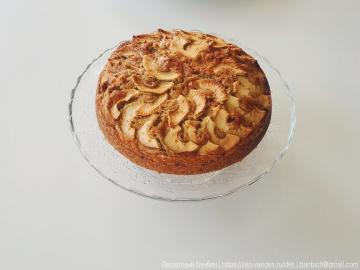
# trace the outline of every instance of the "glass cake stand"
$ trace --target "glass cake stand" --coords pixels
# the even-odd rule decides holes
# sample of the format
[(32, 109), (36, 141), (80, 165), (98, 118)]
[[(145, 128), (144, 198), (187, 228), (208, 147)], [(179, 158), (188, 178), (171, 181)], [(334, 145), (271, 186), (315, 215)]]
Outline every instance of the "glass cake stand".
[(129, 191), (149, 198), (172, 201), (195, 201), (221, 197), (232, 193), (253, 184), (270, 172), (273, 167), (281, 160), (288, 148), (293, 135), (296, 120), (294, 100), (288, 86), (282, 78), (279, 72), (268, 60), (252, 50), (233, 40), (227, 40), (238, 45), (255, 58), (265, 73), (269, 82), (272, 96), (272, 115), (269, 127), (264, 137), (257, 147), (242, 161), (218, 171), (195, 175), (183, 176), (159, 173), (137, 166), (119, 153), (107, 142), (98, 126), (95, 109), (95, 98), (97, 82), (100, 73), (112, 52), (118, 45), (106, 50), (90, 62), (78, 78), (75, 86), (72, 90), (69, 105), (69, 119), (72, 134), (81, 153), (90, 165), (102, 176), (116, 185)]

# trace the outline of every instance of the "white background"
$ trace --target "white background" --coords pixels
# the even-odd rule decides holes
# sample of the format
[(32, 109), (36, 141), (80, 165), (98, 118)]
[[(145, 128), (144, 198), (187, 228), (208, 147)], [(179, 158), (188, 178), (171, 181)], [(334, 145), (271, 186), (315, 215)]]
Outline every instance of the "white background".
[[(0, 269), (6, 270), (19, 269), (50, 270), (63, 269), (159, 269), (162, 261), (221, 260), (263, 261), (304, 260), (360, 260), (360, 179), (359, 175), (360, 99), (360, 1), (173, 1), (161, 0), (128, 2), (104, 0), (100, 1), (1, 1), (0, 14), (0, 127)], [(67, 111), (67, 102), (76, 77), (99, 52), (132, 35), (155, 30), (160, 27), (166, 29), (178, 28), (203, 30), (234, 38), (268, 58), (280, 70), (292, 89), (296, 100), (298, 121), (293, 143), (284, 159), (265, 179), (247, 189), (225, 198), (198, 203), (168, 203), (143, 198), (129, 193), (102, 179), (83, 159), (74, 143), (69, 130)]]

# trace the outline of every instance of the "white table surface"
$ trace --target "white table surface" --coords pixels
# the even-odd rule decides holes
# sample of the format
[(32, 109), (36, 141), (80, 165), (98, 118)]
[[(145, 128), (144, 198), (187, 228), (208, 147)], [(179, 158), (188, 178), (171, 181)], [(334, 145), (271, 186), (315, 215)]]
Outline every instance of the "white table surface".
[[(17, 1), (1, 1), (0, 16), (0, 74), (1, 81), (0, 114), (0, 269), (6, 270), (19, 269), (50, 270), (61, 269), (159, 269), (162, 262), (184, 262), (212, 260), (252, 262), (298, 260), (360, 261), (360, 167), (359, 150), (360, 126), (358, 118), (360, 114), (360, 1), (168, 1), (164, 0), (144, 1)], [(267, 57), (280, 71), (292, 89), (296, 100), (298, 120), (293, 144), (281, 163), (261, 182), (226, 198), (196, 203), (169, 203), (143, 198), (125, 191), (104, 180), (87, 163), (80, 154), (69, 131), (67, 103), (77, 76), (91, 59), (104, 49), (134, 34), (152, 31), (160, 27), (166, 29), (180, 28), (219, 33), (226, 37), (233, 37)]]

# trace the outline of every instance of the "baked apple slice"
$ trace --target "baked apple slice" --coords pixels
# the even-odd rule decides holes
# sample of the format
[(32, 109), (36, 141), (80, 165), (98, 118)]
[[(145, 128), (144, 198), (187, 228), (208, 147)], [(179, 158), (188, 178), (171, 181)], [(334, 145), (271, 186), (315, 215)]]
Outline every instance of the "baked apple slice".
[(189, 152), (196, 151), (199, 147), (200, 146), (196, 144), (191, 141), (185, 142), (183, 142), (179, 139), (178, 134), (181, 130), (181, 126), (177, 126), (174, 128), (169, 128), (169, 129), (163, 140), (164, 144), (171, 150), (176, 153), (185, 152)]
[(170, 113), (170, 125), (173, 127), (179, 124), (185, 117), (189, 112), (190, 110), (190, 108), (186, 98), (182, 95), (179, 95), (176, 100), (178, 104), (177, 110)]
[(140, 91), (149, 93), (162, 94), (169, 90), (174, 84), (173, 82), (169, 81), (163, 81), (159, 82), (156, 86), (152, 87), (145, 85), (139, 77), (135, 76), (133, 79), (133, 81), (136, 86)]
[(154, 61), (154, 59), (147, 55), (144, 55), (142, 60), (142, 64), (145, 70), (149, 75), (154, 77), (159, 80), (162, 80), (169, 81), (177, 79), (180, 75), (180, 74), (174, 71), (170, 71), (166, 72), (167, 71), (162, 71), (158, 70)]
[(174, 52), (178, 52), (183, 55), (190, 58), (196, 58), (199, 53), (204, 50), (209, 46), (207, 42), (204, 40), (195, 38), (191, 39), (185, 38), (184, 36), (180, 35), (176, 37), (171, 41), (171, 50)]
[(217, 145), (209, 141), (204, 145), (199, 148), (198, 153), (201, 155), (206, 155), (211, 153), (212, 152), (216, 151), (219, 147), (219, 145)]
[(151, 127), (152, 127), (154, 122), (158, 116), (157, 115), (153, 115), (143, 124), (142, 128), (141, 126), (137, 132), (137, 135), (140, 143), (145, 146), (152, 148), (159, 148), (158, 141), (149, 134), (149, 131)]
[(203, 119), (203, 122), (206, 128), (209, 133), (210, 139), (211, 142), (220, 146), (226, 151), (230, 149), (238, 143), (240, 139), (238, 136), (232, 134), (226, 133), (225, 137), (222, 138), (217, 135), (215, 131), (216, 126), (209, 116), (208, 116)]
[(213, 97), (215, 101), (221, 104), (227, 99), (227, 95), (224, 87), (219, 83), (214, 80), (208, 79), (200, 79), (202, 80), (198, 80), (197, 83), (202, 92)]
[(166, 93), (165, 93), (161, 95), (153, 102), (151, 103), (144, 103), (144, 105), (139, 109), (138, 114), (142, 116), (146, 116), (150, 115), (156, 111), (168, 98), (168, 94)]
[(137, 101), (126, 105), (125, 106), (122, 111), (122, 115), (120, 121), (120, 126), (121, 130), (125, 135), (128, 139), (134, 139), (135, 137), (135, 130), (131, 125), (133, 120), (136, 116), (138, 111), (142, 105), (142, 103), (138, 101)]
[(196, 118), (204, 111), (206, 104), (206, 99), (204, 93), (196, 89), (191, 89), (189, 92), (188, 97), (189, 101), (194, 105), (194, 109), (192, 115), (195, 119)]

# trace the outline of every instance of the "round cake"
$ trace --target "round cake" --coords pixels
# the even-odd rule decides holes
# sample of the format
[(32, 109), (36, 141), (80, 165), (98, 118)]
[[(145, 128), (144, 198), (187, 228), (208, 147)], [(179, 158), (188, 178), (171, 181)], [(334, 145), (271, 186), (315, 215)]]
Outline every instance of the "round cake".
[(123, 155), (138, 165), (159, 172), (173, 174), (197, 174), (218, 170), (240, 161), (256, 147), (263, 137), (269, 125), (271, 116), (271, 93), (266, 77), (256, 60), (239, 47), (215, 36), (196, 32), (188, 32), (180, 30), (169, 31), (159, 30), (152, 33), (134, 36), (131, 41), (124, 42), (113, 52), (100, 75), (96, 93), (96, 109), (99, 126), (109, 143)]

